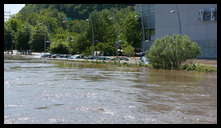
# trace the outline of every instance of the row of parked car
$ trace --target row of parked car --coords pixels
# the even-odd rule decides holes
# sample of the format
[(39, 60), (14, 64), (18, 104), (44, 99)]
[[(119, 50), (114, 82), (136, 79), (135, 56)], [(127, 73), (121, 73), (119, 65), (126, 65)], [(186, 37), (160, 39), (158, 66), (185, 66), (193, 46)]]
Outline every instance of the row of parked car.
[(117, 61), (120, 60), (129, 61), (129, 58), (127, 57), (115, 57), (113, 58), (105, 56), (84, 56), (79, 54), (75, 55), (63, 54), (54, 54), (46, 53), (42, 55), (41, 54), (41, 58), (50, 58), (65, 59), (71, 59), (69, 60), (82, 59), (97, 60), (113, 60)]

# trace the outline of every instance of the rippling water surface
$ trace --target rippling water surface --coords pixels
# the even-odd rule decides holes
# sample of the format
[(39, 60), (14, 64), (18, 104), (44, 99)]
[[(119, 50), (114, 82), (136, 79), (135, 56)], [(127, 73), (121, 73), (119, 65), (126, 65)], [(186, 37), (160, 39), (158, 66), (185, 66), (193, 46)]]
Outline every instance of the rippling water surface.
[(97, 65), (77, 63), (68, 66), (37, 62), (32, 62), (25, 60), (6, 60), (4, 64), (4, 122), (8, 124), (15, 123), (217, 123), (217, 73), (199, 73), (179, 71), (174, 71), (152, 70), (144, 68), (119, 67), (108, 65)]

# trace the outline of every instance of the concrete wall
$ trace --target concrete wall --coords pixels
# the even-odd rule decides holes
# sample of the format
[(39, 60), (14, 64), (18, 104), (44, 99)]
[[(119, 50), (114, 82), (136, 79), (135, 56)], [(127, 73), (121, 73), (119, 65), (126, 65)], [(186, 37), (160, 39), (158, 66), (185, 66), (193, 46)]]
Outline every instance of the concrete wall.
[[(195, 41), (200, 45), (202, 52), (201, 56), (198, 58), (217, 58), (217, 22), (215, 21), (200, 21), (199, 18), (199, 10), (205, 8), (217, 8), (217, 4), (178, 4), (178, 6), (180, 14), (181, 26), (183, 34), (184, 34), (188, 35), (191, 39)], [(164, 36), (167, 35), (174, 34), (178, 34), (179, 32), (179, 26), (178, 22), (177, 13), (170, 13), (170, 10), (176, 10), (176, 5), (174, 4), (156, 4), (155, 7), (155, 29), (156, 33), (155, 38), (159, 38)]]

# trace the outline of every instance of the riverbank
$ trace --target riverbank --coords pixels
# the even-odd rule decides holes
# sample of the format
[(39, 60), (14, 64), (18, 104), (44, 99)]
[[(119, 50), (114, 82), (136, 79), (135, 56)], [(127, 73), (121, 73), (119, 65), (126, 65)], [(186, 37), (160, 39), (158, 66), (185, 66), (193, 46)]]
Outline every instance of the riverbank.
[[(73, 65), (72, 61), (73, 62), (77, 62), (95, 64), (105, 64), (119, 66), (136, 67), (140, 67), (151, 68), (153, 67), (149, 64), (145, 64), (140, 61), (139, 57), (131, 57), (130, 56), (129, 61), (119, 60), (115, 61), (107, 60), (99, 60), (81, 59), (75, 59), (57, 58), (41, 58), (41, 54), (43, 53), (34, 53), (31, 55), (21, 55), (13, 54), (15, 55), (8, 54), (4, 54), (4, 59), (40, 59), (45, 62), (64, 62), (64, 64), (68, 64)], [(183, 63), (180, 69), (181, 70), (191, 71), (202, 72), (217, 72), (217, 60), (196, 59), (195, 59), (191, 59), (193, 60), (188, 60)]]

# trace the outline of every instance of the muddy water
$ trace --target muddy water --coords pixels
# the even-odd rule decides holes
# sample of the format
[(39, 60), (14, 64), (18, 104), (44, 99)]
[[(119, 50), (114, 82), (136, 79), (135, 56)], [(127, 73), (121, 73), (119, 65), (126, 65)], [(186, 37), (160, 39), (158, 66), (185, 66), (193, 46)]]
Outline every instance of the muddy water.
[(171, 123), (217, 123), (217, 73), (199, 73), (179, 71), (151, 70), (146, 68), (118, 67), (107, 65), (100, 65), (76, 63), (71, 65), (65, 65), (36, 62), (32, 62), (25, 60), (5, 60), (4, 67), (4, 123), (10, 124), (15, 123), (90, 123)]

